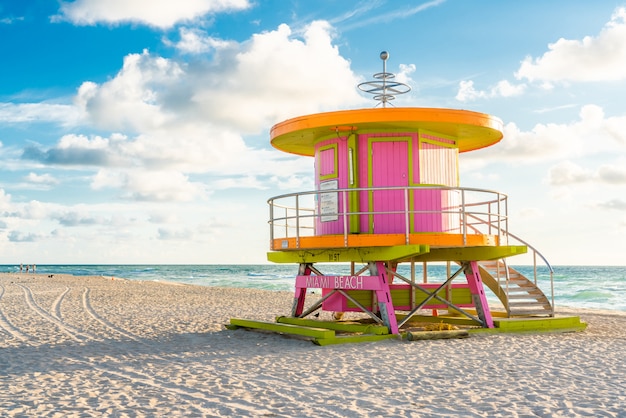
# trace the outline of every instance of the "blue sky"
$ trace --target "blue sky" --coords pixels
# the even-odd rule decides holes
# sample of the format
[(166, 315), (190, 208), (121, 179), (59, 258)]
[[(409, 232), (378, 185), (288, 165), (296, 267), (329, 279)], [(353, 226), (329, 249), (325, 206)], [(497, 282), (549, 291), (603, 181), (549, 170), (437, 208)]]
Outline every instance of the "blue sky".
[(554, 0), (550, 1), (456, 0), (410, 1), (201, 0), (155, 1), (130, 0), (20, 1), (0, 0), (0, 264), (25, 263), (264, 263), (269, 241), (267, 198), (277, 195), (313, 189), (312, 160), (274, 151), (269, 144), (269, 128), (286, 118), (323, 111), (372, 107), (376, 103), (359, 93), (355, 86), (381, 70), (380, 51), (390, 51), (387, 69), (412, 87), (412, 92), (395, 100), (395, 106), (440, 107), (475, 110), (502, 118), (506, 137), (494, 147), (461, 155), (461, 185), (498, 191), (509, 195), (510, 230), (540, 250), (553, 265), (625, 265), (626, 211), (626, 3), (619, 1)]

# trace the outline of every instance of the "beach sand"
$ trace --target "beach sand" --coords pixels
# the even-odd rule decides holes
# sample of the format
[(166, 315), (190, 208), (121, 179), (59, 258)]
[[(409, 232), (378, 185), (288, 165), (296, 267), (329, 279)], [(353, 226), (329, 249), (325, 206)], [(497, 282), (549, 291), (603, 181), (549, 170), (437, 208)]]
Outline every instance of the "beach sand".
[(589, 326), (584, 332), (557, 334), (475, 334), (466, 339), (421, 341), (410, 342), (398, 340), (319, 347), (308, 341), (268, 333), (223, 329), (231, 317), (267, 320), (290, 313), (292, 293), (248, 289), (218, 288), (95, 277), (0, 273), (0, 416), (17, 417), (117, 416), (316, 417), (527, 417), (626, 416), (626, 313), (608, 311), (557, 309), (558, 313), (579, 315)]

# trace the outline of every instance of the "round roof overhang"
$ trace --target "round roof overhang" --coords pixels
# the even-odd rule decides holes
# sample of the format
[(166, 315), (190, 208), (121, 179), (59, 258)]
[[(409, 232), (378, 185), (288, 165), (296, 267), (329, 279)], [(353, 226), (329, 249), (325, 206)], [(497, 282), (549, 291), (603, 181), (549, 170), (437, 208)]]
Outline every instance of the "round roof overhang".
[(347, 110), (314, 114), (289, 119), (273, 126), (270, 132), (270, 142), (276, 149), (297, 155), (314, 156), (316, 143), (334, 134), (344, 136), (351, 133), (368, 132), (416, 132), (421, 129), (457, 138), (458, 152), (466, 152), (490, 146), (500, 141), (503, 136), (503, 122), (498, 118), (486, 114), (464, 110), (429, 108), (376, 108), (368, 109)]

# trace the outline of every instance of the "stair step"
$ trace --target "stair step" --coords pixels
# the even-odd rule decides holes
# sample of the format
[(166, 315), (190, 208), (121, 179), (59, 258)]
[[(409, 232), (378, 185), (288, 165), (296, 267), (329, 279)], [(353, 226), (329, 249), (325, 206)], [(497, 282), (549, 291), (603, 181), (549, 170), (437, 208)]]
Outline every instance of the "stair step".
[(509, 294), (508, 297), (509, 300), (514, 299), (532, 299), (538, 301), (538, 300), (543, 298), (543, 295), (539, 294), (523, 293), (525, 294)]
[[(509, 287), (508, 289), (509, 293), (525, 293), (535, 295), (543, 295), (543, 294), (540, 290), (535, 287), (531, 287), (529, 286), (527, 287)], [(503, 289), (506, 293), (507, 289), (508, 288), (504, 287), (503, 288)]]
[(531, 289), (533, 288), (510, 287), (507, 289), (505, 286), (503, 289), (506, 293), (508, 289), (508, 294), (530, 294), (535, 291)]
[(524, 316), (543, 315), (551, 315), (551, 310), (549, 309), (543, 309), (541, 310), (511, 310), (510, 313), (511, 316)]
[(524, 284), (535, 286), (533, 285), (535, 284), (531, 282), (526, 278), (522, 276), (516, 278), (510, 277), (509, 279), (509, 283)]
[(510, 305), (509, 310), (512, 312), (540, 312), (551, 311), (551, 310), (550, 306), (545, 306), (540, 304), (536, 304), (532, 306), (522, 307), (511, 307)]
[(509, 307), (516, 307), (514, 308), (521, 307), (534, 307), (539, 305), (542, 306), (544, 305), (535, 300), (536, 301), (528, 302), (524, 302), (510, 301), (509, 303)]

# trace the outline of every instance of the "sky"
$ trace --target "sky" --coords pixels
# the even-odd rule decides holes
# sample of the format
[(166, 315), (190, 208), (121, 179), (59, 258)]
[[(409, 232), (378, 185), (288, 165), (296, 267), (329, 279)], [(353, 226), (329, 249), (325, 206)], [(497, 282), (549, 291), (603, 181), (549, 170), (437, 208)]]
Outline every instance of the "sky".
[(73, 0), (0, 0), (0, 264), (264, 264), (269, 246), (269, 197), (314, 189), (312, 159), (281, 153), (269, 145), (270, 127), (286, 119), (317, 112), (375, 107), (376, 103), (355, 87), (382, 70), (380, 51), (389, 51), (387, 70), (412, 87), (411, 93), (395, 98), (394, 106), (455, 108), (483, 112), (502, 119), (505, 138), (495, 146), (460, 155), (460, 186), (494, 190), (508, 195), (509, 230), (539, 250), (552, 265), (626, 265), (626, 1), (550, 0), (433, 0), (427, 1), (351, 0)]

